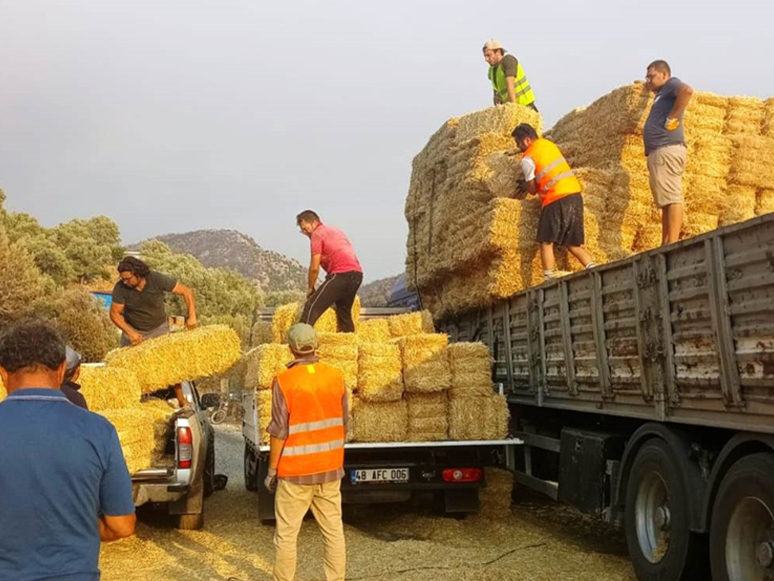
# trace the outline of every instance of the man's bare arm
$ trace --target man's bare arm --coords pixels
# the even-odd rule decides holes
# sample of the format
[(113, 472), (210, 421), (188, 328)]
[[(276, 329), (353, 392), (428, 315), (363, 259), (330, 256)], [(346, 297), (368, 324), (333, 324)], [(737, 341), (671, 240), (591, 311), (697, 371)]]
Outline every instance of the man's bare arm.
[(100, 517), (98, 521), (100, 538), (102, 542), (111, 542), (134, 535), (136, 516), (133, 512), (131, 515), (113, 516), (104, 515)]
[(310, 264), (308, 271), (308, 280), (307, 297), (311, 296), (314, 293), (315, 287), (319, 274), (321, 262), (321, 254), (316, 254), (312, 256)]
[(671, 119), (678, 119), (683, 113), (687, 107), (694, 92), (694, 89), (690, 86), (686, 84), (683, 84), (678, 91), (674, 106), (667, 117)]
[(526, 181), (525, 186), (527, 191), (530, 195), (534, 195), (538, 193), (538, 191), (537, 184), (535, 179), (531, 179), (533, 180)]
[(186, 326), (190, 329), (195, 328), (198, 324), (196, 310), (194, 292), (188, 287), (179, 282), (178, 282), (172, 290), (172, 293), (183, 297), (186, 304), (188, 316), (187, 315)]
[(109, 315), (112, 322), (125, 333), (132, 343), (134, 345), (141, 343), (143, 340), (143, 336), (127, 323), (123, 315), (123, 314), (126, 305), (112, 302)]

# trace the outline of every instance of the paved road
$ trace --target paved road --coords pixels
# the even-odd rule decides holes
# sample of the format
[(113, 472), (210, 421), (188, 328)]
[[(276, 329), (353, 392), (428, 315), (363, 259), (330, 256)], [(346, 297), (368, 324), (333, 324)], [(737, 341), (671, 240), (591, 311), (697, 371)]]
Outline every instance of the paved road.
[[(495, 521), (474, 516), (461, 520), (444, 518), (427, 511), (398, 506), (366, 507), (347, 519), (348, 580), (357, 581), (636, 581), (626, 556), (626, 548), (620, 532), (536, 495), (519, 494), (519, 500), (507, 517)], [(229, 475), (228, 487), (205, 502), (205, 528), (201, 531), (176, 531), (163, 514), (142, 511), (136, 537), (104, 546), (101, 561), (103, 581), (271, 581), (273, 528), (258, 525), (256, 494), (244, 490), (242, 463), (243, 443), (237, 427), (219, 426), (216, 447), (217, 471)], [(324, 580), (322, 569), (322, 540), (313, 520), (307, 520), (300, 535), (298, 581)]]

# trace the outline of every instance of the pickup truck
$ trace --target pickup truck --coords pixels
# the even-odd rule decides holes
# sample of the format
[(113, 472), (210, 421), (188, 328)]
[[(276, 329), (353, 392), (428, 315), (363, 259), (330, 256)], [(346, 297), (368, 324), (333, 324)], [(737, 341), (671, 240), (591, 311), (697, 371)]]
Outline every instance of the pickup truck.
[[(344, 504), (367, 504), (430, 500), (446, 514), (459, 515), (476, 512), (479, 507), (479, 489), (485, 486), (484, 467), (506, 463), (506, 456), (513, 456), (513, 446), (522, 442), (512, 438), (501, 440), (410, 442), (350, 442), (345, 444), (344, 475), (342, 482), (342, 499)], [(245, 415), (243, 422), (243, 435), (245, 440), (244, 463), (245, 486), (249, 491), (258, 491), (259, 519), (262, 524), (274, 522), (274, 498), (262, 485), (268, 471), (269, 447), (260, 433), (255, 393), (247, 393), (242, 396)], [(406, 308), (363, 308), (360, 319), (388, 316), (408, 312)], [(271, 316), (272, 309), (262, 309), (260, 315), (267, 319)]]
[(495, 360), (495, 380), (505, 385), (517, 436), (525, 442), (513, 465), (518, 483), (623, 526), (634, 570), (640, 580), (764, 581), (774, 579), (774, 213), (530, 288), (481, 310), (466, 312), (438, 323), (453, 341), (481, 340), (488, 344)]
[[(210, 424), (206, 409), (202, 405), (194, 382), (182, 382), (183, 393), (188, 405), (174, 412), (174, 431), (166, 445), (170, 461), (168, 465), (145, 468), (132, 474), (133, 491), (135, 507), (148, 503), (163, 503), (168, 505), (169, 514), (177, 516), (177, 526), (181, 529), (201, 529), (204, 521), (204, 499), (215, 490), (215, 471), (214, 430)], [(164, 399), (176, 397), (170, 387), (169, 393), (158, 392), (152, 395)]]

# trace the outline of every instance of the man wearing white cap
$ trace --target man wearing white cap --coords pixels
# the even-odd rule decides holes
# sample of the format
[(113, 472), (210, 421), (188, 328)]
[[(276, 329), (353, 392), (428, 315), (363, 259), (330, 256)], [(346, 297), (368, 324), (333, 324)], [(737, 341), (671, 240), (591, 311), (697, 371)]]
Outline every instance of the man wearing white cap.
[(484, 58), (490, 66), (488, 76), (493, 88), (494, 96), (494, 106), (506, 103), (515, 103), (532, 108), (537, 111), (535, 104), (535, 97), (521, 64), (513, 55), (506, 55), (501, 43), (496, 40), (488, 40), (483, 47)]

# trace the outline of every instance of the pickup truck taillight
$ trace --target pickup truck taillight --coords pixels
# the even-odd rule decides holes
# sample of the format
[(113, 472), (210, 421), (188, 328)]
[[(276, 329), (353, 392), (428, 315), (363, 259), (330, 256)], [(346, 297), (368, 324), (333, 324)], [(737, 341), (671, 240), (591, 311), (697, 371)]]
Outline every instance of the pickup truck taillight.
[(191, 429), (188, 427), (179, 427), (177, 430), (178, 456), (178, 468), (190, 468), (191, 466), (193, 454), (193, 441)]
[(482, 470), (478, 468), (450, 468), (443, 471), (442, 475), (445, 482), (476, 482), (482, 480)]

